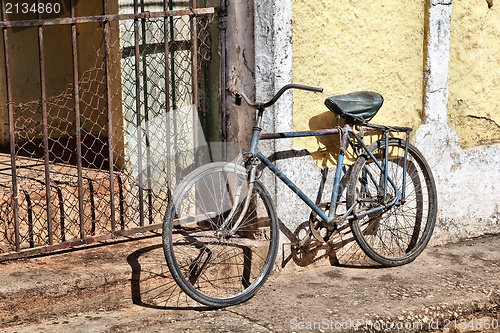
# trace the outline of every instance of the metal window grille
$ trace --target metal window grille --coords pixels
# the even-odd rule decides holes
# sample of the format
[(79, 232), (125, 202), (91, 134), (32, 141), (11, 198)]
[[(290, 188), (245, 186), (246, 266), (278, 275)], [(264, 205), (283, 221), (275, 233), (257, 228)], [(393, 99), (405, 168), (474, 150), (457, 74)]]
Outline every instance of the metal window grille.
[[(210, 117), (210, 108), (218, 104), (218, 115), (222, 109), (223, 65), (223, 31), (218, 28), (219, 17), (223, 14), (222, 6), (198, 1), (98, 0), (94, 1), (60, 0), (61, 13), (20, 13), (6, 7), (8, 0), (1, 0), (2, 9), (0, 58), (3, 74), (0, 78), (0, 115), (2, 122), (0, 135), (0, 260), (15, 258), (86, 244), (118, 236), (160, 229), (171, 190), (181, 178), (196, 166), (201, 133), (217, 132), (221, 130), (204, 128), (203, 118)], [(215, 97), (210, 85), (219, 87)]]

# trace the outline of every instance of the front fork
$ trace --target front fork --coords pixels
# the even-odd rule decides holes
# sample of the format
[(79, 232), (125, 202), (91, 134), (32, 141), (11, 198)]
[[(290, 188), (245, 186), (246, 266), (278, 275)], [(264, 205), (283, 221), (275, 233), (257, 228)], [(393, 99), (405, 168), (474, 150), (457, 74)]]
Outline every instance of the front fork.
[(250, 172), (248, 178), (248, 183), (244, 181), (238, 186), (235, 197), (232, 204), (232, 208), (228, 216), (223, 223), (219, 229), (219, 233), (226, 232), (227, 228), (233, 219), (239, 206), (240, 200), (247, 184), (248, 184), (248, 191), (244, 203), (242, 210), (237, 220), (227, 234), (231, 236), (235, 234), (242, 222), (242, 221), (246, 214), (250, 204), (251, 198), (253, 191), (256, 174), (257, 165), (252, 164)]
[[(226, 233), (226, 235), (231, 236), (235, 234), (247, 212), (250, 204), (255, 182), (258, 163), (257, 162), (258, 160), (255, 154), (262, 129), (261, 126), (264, 108), (260, 107), (258, 110), (257, 115), (256, 124), (253, 129), (253, 133), (250, 146), (250, 155), (248, 159), (247, 167), (251, 169), (248, 174), (248, 182), (243, 181), (238, 187), (235, 198), (232, 204), (232, 209), (217, 233)], [(243, 207), (238, 219), (228, 233), (225, 231), (234, 217), (245, 187), (248, 183), (248, 190)]]

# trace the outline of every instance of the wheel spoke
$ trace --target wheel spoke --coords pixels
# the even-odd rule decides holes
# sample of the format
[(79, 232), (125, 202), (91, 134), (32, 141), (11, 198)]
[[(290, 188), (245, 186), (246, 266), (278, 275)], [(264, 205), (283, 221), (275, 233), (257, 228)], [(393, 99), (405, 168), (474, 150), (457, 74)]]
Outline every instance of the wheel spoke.
[[(386, 166), (389, 178), (396, 187), (389, 182), (386, 192), (388, 201), (392, 200), (398, 191), (403, 192), (403, 179), (406, 179), (404, 200), (393, 206), (381, 211), (375, 215), (370, 214), (351, 222), (353, 233), (360, 246), (370, 258), (384, 265), (395, 266), (407, 263), (415, 259), (426, 246), (432, 233), (435, 221), (436, 202), (435, 198), (436, 192), (434, 180), (426, 162), (415, 147), (409, 144), (406, 171), (406, 176), (404, 176), (404, 157), (405, 145), (403, 140), (394, 138), (389, 140), (389, 159)], [(378, 189), (384, 174), (368, 156), (362, 155), (354, 165), (349, 182), (347, 197), (347, 205), (349, 206), (359, 201), (362, 204), (356, 205), (355, 214), (359, 214), (365, 211), (380, 207), (384, 204), (380, 191), (372, 193)], [(385, 147), (385, 142), (374, 144), (368, 148), (375, 157), (381, 157)], [(357, 199), (369, 198), (376, 199), (367, 203)]]
[[(246, 178), (243, 170), (237, 175), (235, 166), (221, 163), (214, 163), (196, 170), (182, 183), (177, 193), (183, 193), (182, 197), (174, 196), (177, 200), (175, 209), (171, 203), (164, 224), (164, 250), (168, 265), (172, 275), (183, 291), (198, 302), (213, 306), (225, 306), (237, 304), (251, 297), (264, 282), (271, 270), (276, 256), (278, 232), (274, 209), (267, 193), (259, 182), (255, 183), (249, 207), (246, 212), (242, 212), (246, 195), (243, 191), (238, 203), (234, 192), (239, 190), (238, 185), (248, 186), (241, 180)], [(241, 215), (245, 213), (234, 235), (229, 232)], [(227, 220), (234, 204), (234, 216)], [(228, 223), (221, 228), (226, 219)]]

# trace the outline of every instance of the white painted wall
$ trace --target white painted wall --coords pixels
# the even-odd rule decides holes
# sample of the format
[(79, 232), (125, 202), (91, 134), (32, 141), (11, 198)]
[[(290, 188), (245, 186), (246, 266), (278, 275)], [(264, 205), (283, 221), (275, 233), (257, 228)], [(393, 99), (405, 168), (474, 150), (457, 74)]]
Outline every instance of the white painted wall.
[(452, 9), (451, 0), (432, 0), (429, 9), (429, 24), (424, 106), (424, 123), (418, 130), (414, 138), (414, 143), (427, 159), (432, 169), (436, 182), (438, 193), (438, 217), (435, 231), (432, 240), (434, 244), (458, 240), (462, 238), (500, 232), (500, 146), (483, 147), (465, 151), (460, 148), (458, 136), (448, 123), (447, 112), (449, 77), (448, 67), (450, 48), (450, 21)]

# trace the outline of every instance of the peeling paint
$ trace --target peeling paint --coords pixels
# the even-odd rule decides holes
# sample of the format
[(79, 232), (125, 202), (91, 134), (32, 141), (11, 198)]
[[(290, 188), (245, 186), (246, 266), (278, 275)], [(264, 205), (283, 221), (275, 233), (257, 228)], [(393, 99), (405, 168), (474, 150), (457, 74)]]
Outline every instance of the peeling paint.
[[(463, 150), (460, 137), (448, 121), (457, 115), (452, 111), (467, 106), (469, 100), (453, 99), (454, 82), (448, 78), (455, 72), (452, 59), (449, 66), (442, 66), (450, 61), (450, 50), (457, 46), (449, 44), (454, 40), (450, 37), (450, 22), (452, 22), (452, 6), (430, 6), (429, 11), (429, 30), (427, 52), (427, 72), (425, 84), (426, 89), (424, 109), (424, 122), (415, 135), (414, 142), (429, 162), (437, 184), (439, 208), (435, 231), (431, 243), (436, 244), (458, 240), (464, 238), (500, 232), (500, 225), (498, 221), (498, 203), (500, 199), (500, 146), (492, 146)], [(442, 27), (448, 38), (438, 40), (436, 28), (438, 22), (446, 22)], [(463, 73), (462, 80), (469, 85), (467, 73)], [(469, 117), (460, 117), (461, 124), (464, 124), (463, 120)], [(450, 91), (450, 104), (447, 97)], [(478, 99), (471, 96), (471, 100)]]
[(500, 92), (498, 88), (500, 81), (500, 50), (499, 46), (500, 34), (500, 9), (496, 7), (489, 9), (484, 6), (479, 6), (477, 2), (472, 0), (462, 0), (453, 4), (453, 8), (451, 24), (450, 77), (450, 98), (448, 108), (448, 121), (458, 135), (461, 147), (467, 149), (500, 143)]
[[(266, 113), (266, 131), (309, 130), (311, 118), (317, 117), (318, 123), (324, 123), (328, 113), (323, 104), (325, 96), (365, 89), (382, 92), (386, 98), (386, 103), (373, 122), (411, 125), (416, 131), (413, 140), (429, 162), (437, 184), (439, 208), (436, 229), (431, 242), (435, 244), (458, 240), (462, 238), (500, 232), (499, 212), (500, 194), (500, 145), (492, 145), (500, 123), (494, 111), (471, 112), (470, 104), (481, 85), (470, 86), (468, 73), (455, 69), (455, 62), (461, 62), (454, 49), (466, 45), (456, 45), (450, 25), (458, 25), (451, 0), (435, 0), (418, 2), (419, 9), (401, 13), (403, 21), (411, 20), (412, 24), (408, 29), (411, 41), (407, 44), (400, 42), (389, 19), (388, 26), (392, 28), (382, 33), (367, 29), (347, 30), (356, 26), (355, 20), (367, 20), (366, 8), (361, 8), (352, 2), (338, 4), (322, 1), (314, 6), (302, 0), (263, 0), (249, 10), (256, 19), (230, 23), (236, 28), (237, 42), (242, 46), (240, 55), (228, 55), (236, 69), (230, 73), (229, 83), (250, 94), (254, 92), (258, 101), (265, 101), (284, 84), (292, 82), (325, 87), (327, 93), (319, 95), (302, 92), (294, 92), (292, 113), (292, 95), (287, 93), (280, 102)], [(261, 146), (268, 156), (283, 150), (277, 163), (283, 172), (311, 198), (316, 198), (322, 175), (321, 169), (316, 166), (318, 160), (331, 158), (321, 154), (330, 144), (314, 139), (309, 145), (282, 139)], [(272, 175), (264, 173), (262, 178), (275, 200), (281, 226), (283, 243), (293, 242), (293, 234), (301, 224), (307, 221), (310, 210), (284, 185), (276, 181)], [(245, 150), (253, 115), (246, 108), (232, 110), (233, 135)], [(461, 124), (477, 126), (481, 137), (477, 142), (490, 142), (488, 146), (463, 149), (463, 136), (454, 122), (460, 118)], [(472, 98), (455, 97), (457, 82), (468, 85)], [(363, 4), (373, 9), (388, 10), (385, 1)], [(332, 22), (331, 18), (337, 6), (350, 7)], [(242, 31), (253, 24), (255, 32), (250, 39)], [(490, 79), (500, 70), (484, 70), (485, 77)], [(332, 180), (329, 175), (324, 193), (330, 195)], [(482, 98), (485, 103), (500, 100), (491, 96)], [(332, 166), (331, 161), (321, 161), (320, 167)], [(243, 1), (231, 0), (234, 5), (247, 6)], [(461, 115), (453, 110), (459, 108), (468, 111)], [(496, 53), (489, 55), (498, 64)], [(492, 18), (480, 22), (486, 26)], [(397, 8), (400, 2), (396, 2), (392, 9)], [(294, 43), (292, 56), (292, 30)], [(486, 124), (492, 129), (484, 131)], [(308, 148), (310, 155), (301, 148)], [(405, 19), (405, 14), (413, 16)]]

